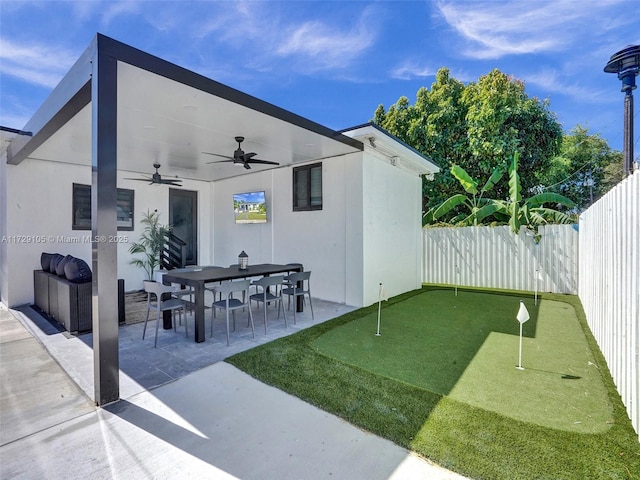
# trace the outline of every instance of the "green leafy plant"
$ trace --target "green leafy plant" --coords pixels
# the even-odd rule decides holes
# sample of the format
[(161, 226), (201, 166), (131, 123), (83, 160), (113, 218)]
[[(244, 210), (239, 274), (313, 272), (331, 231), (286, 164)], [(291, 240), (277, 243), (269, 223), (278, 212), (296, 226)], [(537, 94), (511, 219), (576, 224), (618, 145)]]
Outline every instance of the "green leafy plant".
[(158, 211), (151, 212), (147, 211), (142, 217), (140, 223), (144, 225), (144, 229), (139, 241), (132, 244), (129, 249), (130, 253), (136, 255), (142, 255), (142, 258), (133, 258), (129, 263), (145, 270), (148, 280), (153, 280), (155, 271), (161, 264), (161, 255), (166, 241), (166, 237), (171, 231), (171, 226), (160, 224)]
[(453, 195), (439, 205), (426, 212), (423, 217), (423, 225), (432, 224), (437, 222), (444, 216), (453, 210), (460, 206), (466, 207), (467, 213), (463, 212), (452, 218), (449, 223), (461, 226), (467, 226), (478, 225), (486, 218), (503, 209), (503, 204), (493, 199), (484, 198), (484, 194), (492, 189), (503, 175), (504, 170), (499, 167), (494, 168), (489, 179), (482, 188), (478, 189), (479, 182), (475, 180), (460, 166), (453, 164), (451, 167), (451, 173), (458, 181), (468, 195), (460, 194)]
[(518, 172), (518, 151), (513, 154), (513, 159), (509, 168), (509, 199), (504, 205), (500, 212), (509, 215), (509, 224), (513, 233), (518, 234), (522, 226), (533, 232), (538, 242), (540, 237), (537, 232), (538, 226), (548, 224), (570, 224), (576, 222), (572, 215), (544, 206), (548, 204), (562, 205), (568, 208), (572, 208), (576, 205), (572, 200), (560, 194), (547, 192), (534, 195), (523, 201), (521, 193), (522, 189)]

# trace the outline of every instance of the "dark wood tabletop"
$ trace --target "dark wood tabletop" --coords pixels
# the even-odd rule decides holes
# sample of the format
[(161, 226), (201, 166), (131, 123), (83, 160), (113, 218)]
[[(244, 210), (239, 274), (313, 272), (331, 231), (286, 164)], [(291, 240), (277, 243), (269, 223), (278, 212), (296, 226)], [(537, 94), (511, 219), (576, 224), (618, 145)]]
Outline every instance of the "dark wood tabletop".
[[(240, 270), (238, 266), (224, 267), (198, 267), (168, 271), (162, 277), (164, 285), (174, 283), (193, 287), (195, 300), (195, 341), (199, 343), (205, 341), (205, 309), (204, 302), (205, 284), (230, 280), (270, 275), (273, 274), (303, 271), (302, 264), (265, 264), (249, 265), (246, 269)], [(163, 318), (164, 328), (172, 328), (171, 312), (165, 312)], [(302, 297), (299, 297), (296, 306), (297, 311), (302, 311), (303, 307)]]

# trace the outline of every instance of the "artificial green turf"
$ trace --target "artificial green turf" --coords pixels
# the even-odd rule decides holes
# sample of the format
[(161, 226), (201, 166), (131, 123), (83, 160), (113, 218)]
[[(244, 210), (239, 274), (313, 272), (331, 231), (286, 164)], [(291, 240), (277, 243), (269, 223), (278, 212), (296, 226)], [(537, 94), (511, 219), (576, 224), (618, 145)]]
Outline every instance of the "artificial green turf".
[(519, 298), (512, 296), (461, 291), (456, 297), (451, 291), (435, 290), (409, 299), (384, 310), (382, 336), (376, 336), (378, 314), (372, 313), (336, 328), (319, 337), (311, 345), (321, 353), (384, 376), (403, 381), (462, 402), (520, 420), (554, 428), (585, 433), (603, 432), (611, 427), (612, 409), (600, 374), (572, 306), (564, 302), (541, 300), (536, 307), (532, 299), (523, 299), (531, 317), (523, 329), (523, 371), (515, 368), (519, 360), (519, 324), (515, 318), (519, 307)]
[[(608, 371), (606, 364), (586, 325), (583, 312), (577, 297), (545, 294), (543, 300), (565, 301), (573, 306), (597, 369), (601, 374), (611, 407), (610, 428), (598, 433), (588, 434), (542, 426), (535, 422), (526, 422), (440, 394), (414, 384), (388, 377), (320, 353), (313, 347), (314, 342), (328, 332), (377, 312), (377, 305), (365, 308), (231, 357), (227, 361), (264, 382), (275, 386), (339, 416), (358, 426), (388, 439), (446, 467), (474, 479), (619, 479), (640, 478), (640, 446)], [(428, 294), (434, 288), (426, 287), (394, 298), (384, 305), (381, 318), (388, 319), (387, 311), (417, 296)], [(536, 317), (529, 327), (537, 332), (542, 327)], [(455, 392), (457, 382), (444, 383), (449, 386), (449, 395)], [(549, 372), (579, 376), (558, 368)], [(387, 320), (382, 329), (383, 336), (389, 335)], [(554, 356), (562, 357), (562, 352), (551, 352)], [(527, 367), (527, 355), (522, 363)], [(519, 292), (516, 299), (524, 298)]]

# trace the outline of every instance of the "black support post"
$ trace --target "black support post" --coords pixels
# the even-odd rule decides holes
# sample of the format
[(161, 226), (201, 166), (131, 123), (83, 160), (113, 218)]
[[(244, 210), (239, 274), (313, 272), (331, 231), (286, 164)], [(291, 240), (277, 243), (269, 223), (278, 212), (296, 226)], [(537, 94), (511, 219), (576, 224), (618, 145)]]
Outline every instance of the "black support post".
[(101, 52), (101, 36), (96, 38), (96, 52), (92, 62), (91, 96), (92, 102), (92, 218), (93, 312), (94, 390), (96, 404), (100, 406), (119, 400), (118, 312), (117, 247), (116, 201), (117, 197), (117, 60)]

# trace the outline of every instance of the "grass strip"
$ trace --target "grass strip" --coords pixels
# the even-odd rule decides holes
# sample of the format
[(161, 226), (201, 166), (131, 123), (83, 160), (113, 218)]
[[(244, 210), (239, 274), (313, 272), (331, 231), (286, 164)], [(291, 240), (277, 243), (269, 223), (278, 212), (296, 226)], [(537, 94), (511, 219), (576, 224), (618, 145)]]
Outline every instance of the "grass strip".
[[(455, 400), (423, 388), (367, 371), (321, 354), (312, 347), (312, 343), (326, 332), (377, 311), (377, 305), (370, 306), (230, 357), (227, 361), (261, 381), (279, 388), (340, 417), (353, 424), (396, 443), (445, 467), (474, 479), (627, 479), (640, 478), (640, 446), (604, 360), (587, 326), (583, 310), (576, 296), (544, 294), (540, 298), (568, 302), (574, 307), (596, 364), (602, 375), (613, 410), (611, 429), (592, 435), (558, 430), (518, 420)], [(391, 299), (383, 307), (389, 308), (417, 295), (441, 287), (429, 286)], [(532, 296), (522, 292), (494, 291), (499, 295)], [(488, 290), (464, 289), (484, 292)]]

